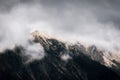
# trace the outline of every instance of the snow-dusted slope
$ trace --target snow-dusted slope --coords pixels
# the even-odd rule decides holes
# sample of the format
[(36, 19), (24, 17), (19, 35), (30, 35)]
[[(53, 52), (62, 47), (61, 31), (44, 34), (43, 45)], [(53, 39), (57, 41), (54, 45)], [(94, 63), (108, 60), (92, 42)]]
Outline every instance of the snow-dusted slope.
[(70, 44), (70, 42), (68, 43), (65, 41), (60, 40), (57, 38), (53, 36), (49, 35), (45, 33), (40, 33), (39, 31), (35, 31), (31, 33), (32, 36), (34, 41), (39, 42), (40, 42), (41, 45), (48, 47), (48, 45), (49, 45), (53, 44), (48, 40), (51, 39), (55, 39), (65, 44), (65, 45), (68, 50), (70, 46), (75, 45), (80, 48), (80, 49), (85, 55), (89, 57), (93, 60), (97, 61), (102, 64), (109, 67), (116, 66), (118, 66), (113, 62), (111, 61), (114, 60), (115, 60), (119, 62), (120, 58), (119, 56), (120, 56), (119, 54), (117, 54), (107, 51), (104, 49), (99, 49), (101, 48), (94, 46), (96, 45), (90, 45), (86, 47), (85, 45), (79, 42), (80, 43), (74, 43), (73, 45), (72, 41)]
[[(32, 33), (31, 32), (32, 37), (33, 38), (28, 41), (28, 45), (23, 47), (24, 46), (17, 46), (12, 50), (6, 50), (3, 52), (1, 52), (0, 59), (0, 80), (45, 80), (119, 80), (120, 78), (119, 71), (117, 71), (116, 64), (117, 66), (120, 64), (115, 61), (110, 60), (110, 59), (105, 57), (104, 55), (104, 51), (100, 50), (95, 46), (90, 46), (86, 47), (81, 43), (76, 43), (76, 44), (64, 42), (64, 41), (55, 38), (55, 37), (44, 34), (37, 31), (36, 31)], [(114, 64), (115, 66), (113, 67), (110, 65)], [(109, 68), (104, 66), (109, 66)]]

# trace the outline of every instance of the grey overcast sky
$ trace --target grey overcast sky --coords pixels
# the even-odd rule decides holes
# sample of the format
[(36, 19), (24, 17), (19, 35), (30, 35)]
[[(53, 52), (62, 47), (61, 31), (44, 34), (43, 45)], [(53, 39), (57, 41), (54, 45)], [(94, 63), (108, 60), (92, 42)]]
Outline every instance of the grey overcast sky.
[[(65, 38), (69, 40), (78, 40), (76, 41), (82, 40), (92, 44), (98, 44), (103, 45), (116, 47), (120, 48), (119, 42), (120, 40), (120, 0), (0, 0), (0, 40), (1, 42), (0, 47), (4, 45), (13, 44), (14, 42), (17, 43), (23, 44), (28, 32), (32, 29), (36, 29), (58, 36)], [(12, 40), (11, 38), (10, 36), (12, 36)]]

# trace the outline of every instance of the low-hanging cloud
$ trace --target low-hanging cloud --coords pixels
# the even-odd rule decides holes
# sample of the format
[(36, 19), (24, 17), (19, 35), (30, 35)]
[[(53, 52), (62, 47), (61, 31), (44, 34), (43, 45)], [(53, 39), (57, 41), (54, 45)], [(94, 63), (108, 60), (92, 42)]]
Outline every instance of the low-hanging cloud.
[[(68, 1), (66, 1), (62, 0), (61, 2), (53, 1), (55, 0), (45, 1), (41, 0), (29, 1), (24, 2), (20, 0), (17, 0), (15, 4), (16, 5), (10, 6), (12, 8), (7, 8), (5, 12), (1, 12), (4, 10), (1, 11), (0, 16), (0, 48), (3, 49), (9, 48), (14, 44), (16, 44), (24, 46), (27, 44), (30, 33), (31, 30), (36, 29), (42, 32), (46, 32), (53, 35), (58, 36), (67, 40), (80, 41), (81, 41), (85, 42), (89, 44), (93, 44), (101, 46), (108, 48), (113, 48), (117, 50), (118, 48), (118, 51), (120, 47), (119, 43), (120, 39), (119, 35), (120, 36), (119, 24), (115, 23), (115, 19), (112, 20), (111, 17), (118, 16), (119, 11), (111, 8), (111, 3), (103, 1), (104, 4), (100, 3), (99, 5), (93, 5), (93, 3), (99, 4), (91, 0), (91, 2), (84, 2), (81, 0), (80, 1), (82, 2), (80, 2), (76, 0), (73, 2), (72, 0)], [(104, 10), (105, 12), (105, 13), (103, 12)], [(15, 0), (10, 0), (13, 1)]]

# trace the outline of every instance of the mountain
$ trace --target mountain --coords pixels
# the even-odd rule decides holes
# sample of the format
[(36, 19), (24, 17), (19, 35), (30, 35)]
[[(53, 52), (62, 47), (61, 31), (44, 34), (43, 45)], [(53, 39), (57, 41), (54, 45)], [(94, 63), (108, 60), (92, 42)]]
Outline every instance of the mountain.
[[(33, 53), (29, 52), (32, 50), (30, 49), (29, 48), (30, 51), (27, 50), (26, 47), (20, 46), (15, 46), (15, 48), (11, 50), (9, 49), (5, 50), (5, 51), (0, 53), (0, 80), (120, 80), (119, 70), (118, 72), (118, 70), (120, 65), (118, 61), (114, 60), (107, 59), (106, 56), (104, 55), (104, 51), (99, 50), (96, 46), (93, 45), (86, 48), (85, 46), (79, 43), (75, 44), (69, 44), (61, 40), (49, 36), (45, 34), (40, 33), (37, 31), (36, 31), (32, 33), (33, 39), (28, 41), (30, 45), (28, 46), (35, 44), (39, 44), (41, 45), (37, 47), (43, 48), (44, 52), (45, 55), (41, 58), (38, 58), (41, 55), (38, 55), (31, 59), (31, 54), (35, 55), (34, 51)], [(43, 53), (41, 51), (37, 52), (39, 54)], [(36, 59), (37, 56), (38, 59)]]

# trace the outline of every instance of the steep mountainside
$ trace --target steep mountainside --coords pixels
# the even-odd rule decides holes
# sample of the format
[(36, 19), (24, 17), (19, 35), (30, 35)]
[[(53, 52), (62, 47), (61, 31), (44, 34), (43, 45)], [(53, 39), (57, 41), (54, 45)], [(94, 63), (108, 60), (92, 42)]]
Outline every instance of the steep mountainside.
[[(29, 61), (30, 57), (29, 55), (26, 55), (26, 48), (21, 46), (17, 46), (12, 50), (6, 50), (0, 54), (0, 80), (120, 80), (119, 72), (115, 72), (117, 71), (116, 66), (113, 66), (116, 68), (109, 67), (109, 68), (105, 66), (105, 62), (106, 63), (103, 57), (104, 56), (103, 51), (99, 51), (96, 47), (97, 46), (91, 46), (86, 49), (82, 44), (67, 44), (54, 38), (48, 37), (45, 35), (38, 34), (40, 33), (36, 31), (37, 32), (32, 33), (34, 39), (31, 41), (28, 42), (31, 44), (38, 43), (43, 47), (45, 56), (41, 59), (34, 59), (31, 61)], [(113, 61), (110, 63), (116, 64), (120, 66), (119, 62)], [(108, 62), (110, 62), (109, 59)]]

